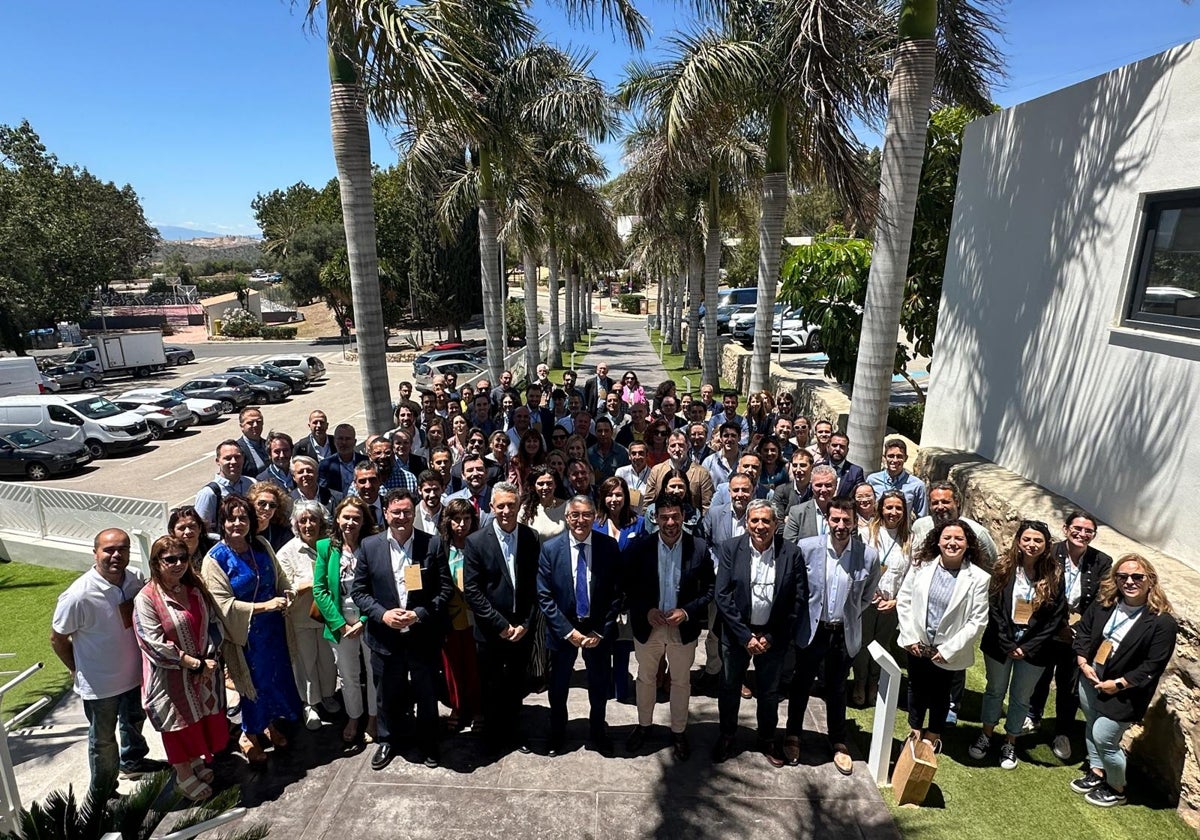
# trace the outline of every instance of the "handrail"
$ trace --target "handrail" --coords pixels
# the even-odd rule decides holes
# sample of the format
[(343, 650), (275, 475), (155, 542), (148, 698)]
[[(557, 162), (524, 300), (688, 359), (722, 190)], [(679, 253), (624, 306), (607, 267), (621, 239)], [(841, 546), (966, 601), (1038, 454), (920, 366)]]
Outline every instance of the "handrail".
[(879, 687), (875, 705), (868, 765), (877, 784), (883, 786), (888, 785), (888, 774), (901, 678), (900, 667), (890, 653), (877, 641), (872, 641), (867, 650), (881, 668)]

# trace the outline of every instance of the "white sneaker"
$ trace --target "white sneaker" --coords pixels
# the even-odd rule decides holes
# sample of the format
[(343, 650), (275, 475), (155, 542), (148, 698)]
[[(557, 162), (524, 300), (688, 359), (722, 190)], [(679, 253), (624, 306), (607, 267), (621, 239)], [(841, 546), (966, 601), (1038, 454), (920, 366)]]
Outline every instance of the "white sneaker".
[(305, 706), (304, 715), (304, 724), (307, 729), (315, 731), (321, 728), (322, 724), (322, 720), (313, 706)]
[(1035, 722), (1033, 718), (1027, 715), (1022, 725), (1022, 734), (1029, 734), (1035, 732), (1038, 727), (1038, 722)]
[(1012, 743), (1006, 742), (1001, 745), (999, 766), (1003, 769), (1008, 770), (1012, 770), (1016, 768), (1018, 763), (1015, 753), (1015, 748)]
[(1062, 761), (1069, 761), (1071, 757), (1072, 751), (1070, 741), (1068, 737), (1064, 735), (1059, 735), (1054, 738), (1052, 749), (1053, 753)]

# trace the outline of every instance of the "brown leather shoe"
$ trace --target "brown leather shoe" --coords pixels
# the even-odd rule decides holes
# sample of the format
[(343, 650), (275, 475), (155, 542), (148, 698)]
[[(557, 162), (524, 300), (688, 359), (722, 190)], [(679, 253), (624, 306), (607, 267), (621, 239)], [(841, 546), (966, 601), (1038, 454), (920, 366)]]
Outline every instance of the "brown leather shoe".
[(852, 774), (853, 770), (853, 761), (846, 749), (845, 745), (834, 745), (834, 751), (833, 762), (837, 770), (842, 774), (848, 776)]
[(800, 761), (801, 743), (799, 736), (789, 736), (784, 737), (783, 746), (783, 756), (789, 766), (798, 766)]
[(776, 768), (781, 768), (786, 765), (786, 761), (780, 751), (776, 741), (774, 739), (767, 741), (760, 741), (758, 747), (771, 765)]

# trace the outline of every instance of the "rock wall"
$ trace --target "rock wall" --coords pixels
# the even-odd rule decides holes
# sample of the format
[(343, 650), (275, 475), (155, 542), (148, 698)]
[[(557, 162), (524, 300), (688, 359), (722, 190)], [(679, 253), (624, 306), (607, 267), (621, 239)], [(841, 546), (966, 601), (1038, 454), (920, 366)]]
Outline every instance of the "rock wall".
[[(1093, 545), (1116, 558), (1128, 553), (1142, 554), (1153, 563), (1181, 626), (1176, 651), (1143, 723), (1128, 730), (1125, 743), (1135, 773), (1143, 774), (1175, 802), (1181, 818), (1200, 830), (1200, 574), (1179, 561), (1135, 542), (1101, 523)], [(1009, 546), (1021, 519), (1037, 519), (1049, 522), (1054, 533), (1066, 514), (1077, 507), (1073, 503), (973, 453), (934, 448), (920, 449), (913, 471), (928, 482), (947, 480), (955, 484), (964, 498), (963, 513), (986, 526), (1002, 551)]]

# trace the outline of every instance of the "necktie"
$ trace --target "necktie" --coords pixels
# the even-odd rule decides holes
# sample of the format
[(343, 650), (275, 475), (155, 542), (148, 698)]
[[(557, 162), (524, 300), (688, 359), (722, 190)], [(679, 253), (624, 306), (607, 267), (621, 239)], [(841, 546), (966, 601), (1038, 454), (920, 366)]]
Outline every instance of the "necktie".
[(480, 510), (479, 500), (477, 496), (471, 495), (471, 501), (475, 511), (477, 514)]
[(578, 553), (578, 559), (576, 569), (575, 582), (576, 610), (578, 618), (587, 618), (590, 614), (590, 603), (587, 582), (586, 543), (577, 543)]

